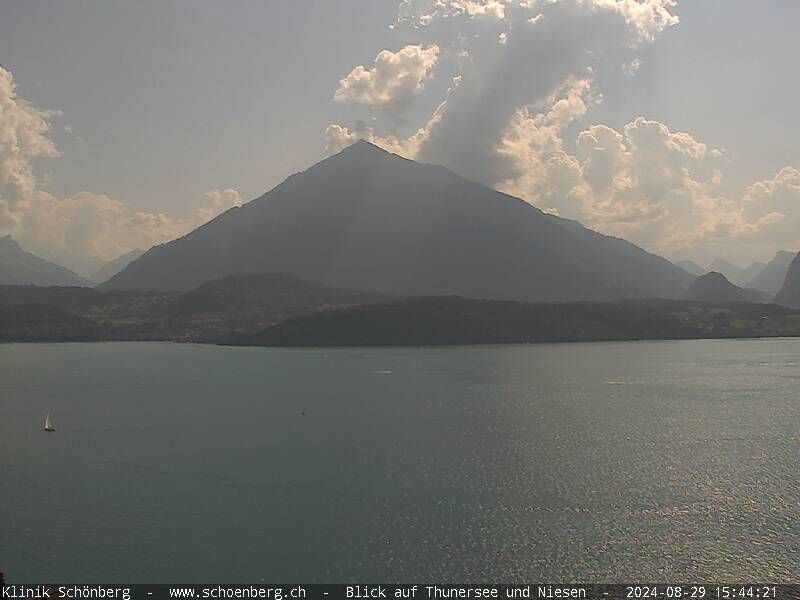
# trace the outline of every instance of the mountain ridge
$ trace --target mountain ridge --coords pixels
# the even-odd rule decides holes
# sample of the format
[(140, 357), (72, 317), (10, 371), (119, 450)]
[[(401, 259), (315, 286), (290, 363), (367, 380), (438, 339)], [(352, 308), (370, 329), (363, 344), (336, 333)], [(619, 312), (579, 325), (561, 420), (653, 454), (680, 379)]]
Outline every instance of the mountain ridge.
[(800, 254), (799, 252), (792, 262), (787, 273), (786, 279), (781, 289), (775, 298), (775, 302), (780, 305), (786, 306), (792, 308), (800, 308)]
[(756, 274), (746, 283), (745, 287), (761, 290), (774, 296), (780, 291), (785, 281), (790, 266), (795, 257), (795, 253), (787, 251), (778, 251), (772, 259)]
[(62, 266), (25, 251), (20, 246), (11, 236), (0, 237), (0, 285), (76, 286), (81, 287), (92, 286), (91, 282)]
[(700, 276), (705, 274), (709, 271), (695, 262), (690, 260), (684, 260), (674, 263), (678, 266), (683, 269), (690, 274), (696, 276)]
[(724, 274), (716, 271), (712, 271), (697, 278), (687, 290), (686, 299), (705, 302), (746, 302), (759, 303), (766, 302), (770, 299), (769, 295), (757, 290), (745, 289), (735, 285), (728, 280)]
[(138, 249), (134, 249), (115, 258), (107, 262), (92, 274), (90, 279), (99, 284), (103, 283), (125, 268), (129, 264), (144, 254), (146, 250)]

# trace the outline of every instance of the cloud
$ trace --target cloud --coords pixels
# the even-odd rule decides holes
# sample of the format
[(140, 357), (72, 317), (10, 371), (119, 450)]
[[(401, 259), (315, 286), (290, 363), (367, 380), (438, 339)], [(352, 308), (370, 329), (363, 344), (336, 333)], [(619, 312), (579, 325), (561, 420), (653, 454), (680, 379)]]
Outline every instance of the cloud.
[[(402, 136), (393, 131), (381, 136), (371, 127), (361, 122), (350, 128), (338, 123), (331, 124), (325, 129), (325, 152), (329, 155), (337, 152), (357, 141), (363, 139), (381, 147), (386, 150), (411, 159), (416, 159), (420, 149), (429, 137), (431, 128), (435, 126), (441, 118), (446, 105), (445, 99), (434, 112), (425, 125), (409, 136)], [(460, 77), (455, 77), (448, 91), (448, 97), (460, 82)]]
[(667, 125), (654, 119), (635, 118), (619, 131), (601, 123), (577, 129), (579, 123), (591, 117), (591, 108), (603, 100), (595, 81), (598, 72), (612, 68), (634, 76), (641, 65), (637, 50), (680, 21), (673, 11), (676, 0), (401, 0), (393, 32), (420, 45), (438, 47), (439, 76), (450, 68), (456, 71), (455, 83), (435, 111), (419, 128), (404, 135), (393, 126), (382, 129), (380, 115), (368, 125), (332, 124), (326, 132), (326, 149), (332, 153), (361, 137), (410, 158), (447, 166), (459, 173), (521, 197), (553, 213), (578, 220), (599, 231), (627, 238), (649, 249), (669, 255), (704, 251), (768, 253), (781, 246), (800, 245), (800, 171), (788, 167), (770, 179), (754, 183), (736, 197), (726, 197), (719, 189), (729, 162), (724, 150), (710, 147), (689, 133), (672, 131)]
[(57, 111), (38, 110), (25, 100), (17, 96), (15, 84), (11, 73), (0, 65), (0, 197), (7, 202), (18, 201), (33, 192), (35, 188), (35, 180), (30, 161), (35, 158), (42, 157), (56, 158), (60, 155), (52, 141), (47, 137), (50, 130), (50, 119), (61, 113)]
[[(460, 83), (419, 130), (407, 137), (420, 161), (442, 164), (491, 185), (522, 175), (516, 168), (517, 161), (499, 150), (505, 131), (521, 111), (534, 112), (548, 109), (548, 101), (573, 80), (592, 81), (594, 64), (602, 57), (619, 56), (618, 66), (632, 60), (632, 49), (651, 41), (664, 29), (677, 23), (679, 19), (668, 10), (675, 2), (669, 0), (402, 0), (394, 29), (398, 35), (415, 37), (420, 45), (405, 48), (436, 47), (438, 57), (457, 69)], [(370, 72), (358, 66), (351, 74), (354, 84), (364, 82), (357, 97), (370, 104), (387, 103), (390, 96), (374, 91), (372, 83), (378, 66)], [(373, 128), (372, 136), (402, 147), (407, 141), (398, 132), (376, 133)], [(416, 76), (409, 81), (397, 80), (407, 96), (422, 92)], [(391, 69), (384, 68), (378, 90), (392, 89)], [(344, 95), (341, 84), (336, 97)]]
[(507, 132), (503, 145), (523, 166), (524, 175), (504, 182), (500, 187), (508, 192), (522, 197), (550, 212), (578, 220), (592, 228), (627, 239), (652, 250), (667, 254), (697, 252), (709, 247), (724, 252), (736, 252), (735, 248), (759, 251), (765, 256), (781, 247), (800, 247), (800, 172), (792, 168), (784, 168), (772, 179), (755, 183), (738, 199), (726, 197), (719, 190), (727, 160), (722, 150), (711, 148), (686, 132), (672, 132), (665, 124), (640, 117), (627, 124), (621, 132), (600, 123), (580, 132), (576, 141), (576, 156), (564, 151), (562, 138), (565, 128), (580, 111), (576, 109), (560, 120), (549, 113), (532, 117), (521, 115)]
[[(422, 31), (443, 47), (447, 44), (439, 37), (451, 38), (455, 22), (464, 35), (455, 39), (459, 51), (464, 57), (461, 62), (462, 83), (448, 101), (442, 117), (419, 152), (421, 160), (443, 164), (492, 185), (521, 173), (515, 170), (515, 160), (497, 151), (507, 127), (522, 109), (531, 112), (547, 110), (551, 97), (572, 80), (591, 81), (600, 56), (616, 55), (627, 56), (630, 49), (647, 42), (662, 29), (677, 21), (663, 17), (667, 3), (650, 2), (632, 7), (626, 2), (575, 0), (561, 0), (556, 2), (507, 2), (502, 19), (480, 21), (452, 6), (439, 9), (442, 14), (431, 19), (423, 18), (427, 24)], [(497, 36), (506, 33), (505, 44), (496, 44)]]
[(457, 17), (466, 17), (471, 19), (482, 18), (500, 20), (505, 17), (506, 3), (499, 0), (402, 0), (399, 9), (399, 22), (407, 22), (416, 27), (426, 27), (436, 20)]
[(425, 127), (418, 130), (413, 136), (401, 137), (391, 133), (383, 136), (377, 134), (373, 128), (359, 122), (355, 127), (351, 129), (340, 124), (332, 124), (327, 127), (325, 134), (325, 151), (328, 155), (336, 153), (359, 140), (366, 140), (388, 151), (413, 160), (417, 156), (420, 147), (427, 137), (429, 131)]
[(97, 265), (135, 248), (146, 248), (186, 233), (186, 223), (161, 213), (134, 211), (121, 202), (103, 194), (83, 192), (61, 199), (46, 192), (37, 191), (28, 198), (24, 205), (17, 208), (17, 226), (4, 232), (13, 235), (26, 249), (82, 272), (86, 272)]
[(744, 196), (742, 214), (747, 221), (756, 225), (751, 233), (751, 238), (755, 241), (771, 241), (797, 248), (800, 244), (800, 171), (792, 167), (785, 167), (771, 179), (757, 182), (749, 186)]
[(207, 199), (209, 204), (197, 210), (197, 220), (198, 225), (208, 222), (223, 212), (234, 207), (238, 207), (242, 205), (242, 198), (240, 194), (237, 190), (230, 188), (224, 189), (212, 189), (204, 194)]
[[(740, 227), (737, 207), (716, 193), (721, 177), (719, 169), (725, 161), (722, 151), (711, 149), (688, 134), (670, 131), (664, 124), (638, 117), (619, 132), (605, 125), (595, 125), (579, 133), (576, 142), (577, 156), (569, 156), (575, 176), (568, 190), (562, 185), (558, 194), (546, 193), (555, 185), (547, 180), (537, 181), (535, 188), (521, 178), (507, 184), (520, 194), (534, 202), (538, 199), (544, 208), (553, 208), (563, 215), (577, 219), (592, 227), (659, 250), (690, 245), (700, 238), (720, 234), (722, 230)], [(553, 159), (533, 148), (529, 161)]]
[(211, 190), (206, 195), (206, 203), (188, 218), (180, 218), (157, 212), (138, 211), (107, 195), (85, 191), (63, 198), (41, 190), (33, 169), (33, 160), (40, 158), (56, 158), (61, 155), (50, 138), (51, 122), (61, 112), (38, 109), (18, 95), (11, 73), (0, 66), (0, 235), (10, 234), (26, 249), (87, 275), (101, 264), (135, 248), (145, 248), (181, 236), (230, 207), (241, 204), (240, 194), (233, 189)]
[(624, 63), (622, 67), (624, 72), (628, 75), (632, 77), (636, 76), (642, 64), (640, 58), (635, 58), (625, 63)]
[(381, 107), (406, 108), (412, 101), (414, 96), (422, 91), (424, 82), (432, 68), (436, 65), (439, 49), (436, 45), (423, 46), (419, 45), (408, 45), (396, 52), (382, 50), (375, 59), (373, 69), (366, 69), (362, 64), (356, 67), (340, 81), (334, 96), (335, 101), (347, 103), (357, 103)]
[(678, 24), (679, 18), (670, 12), (669, 8), (677, 5), (677, 0), (595, 0), (588, 4), (594, 4), (597, 8), (615, 11), (624, 17), (628, 25), (635, 33), (633, 43), (652, 42), (664, 29)]

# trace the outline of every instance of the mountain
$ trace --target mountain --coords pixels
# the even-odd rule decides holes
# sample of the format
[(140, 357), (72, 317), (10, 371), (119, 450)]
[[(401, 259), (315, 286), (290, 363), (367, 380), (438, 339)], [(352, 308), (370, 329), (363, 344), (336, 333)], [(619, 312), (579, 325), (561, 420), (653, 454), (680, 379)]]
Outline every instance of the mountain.
[(762, 262), (755, 262), (743, 269), (740, 278), (735, 283), (741, 287), (749, 287), (747, 284), (754, 278), (758, 276), (767, 266), (767, 264)]
[(775, 296), (781, 289), (785, 281), (790, 266), (796, 255), (794, 253), (786, 251), (779, 251), (771, 261), (758, 273), (746, 283), (746, 287), (760, 290)]
[(116, 258), (106, 263), (99, 269), (93, 273), (90, 279), (98, 283), (103, 283), (125, 268), (129, 264), (143, 255), (146, 251), (139, 249), (135, 249)]
[(792, 308), (800, 308), (800, 252), (793, 260), (789, 268), (784, 285), (775, 298), (775, 303)]
[(705, 273), (716, 272), (722, 274), (730, 282), (739, 282), (744, 272), (744, 268), (738, 266), (722, 258), (716, 258), (707, 268)]
[(186, 290), (223, 276), (262, 273), (281, 273), (337, 287), (413, 295), (458, 294), (467, 297), (529, 300), (606, 299), (640, 296), (681, 297), (691, 282), (691, 276), (665, 259), (646, 252), (626, 241), (598, 234), (574, 222), (546, 214), (523, 201), (462, 178), (442, 167), (420, 164), (389, 153), (362, 141), (290, 178), (265, 195), (241, 207), (230, 210), (178, 240), (153, 248), (103, 285), (107, 289)]
[(689, 260), (680, 261), (676, 263), (674, 263), (692, 275), (698, 276), (706, 274), (708, 271), (706, 268), (702, 267), (693, 261)]
[(91, 286), (90, 282), (67, 269), (32, 254), (24, 251), (11, 236), (0, 237), (0, 285), (27, 285), (50, 286)]
[(769, 301), (769, 295), (755, 290), (741, 288), (733, 284), (721, 273), (713, 271), (695, 279), (686, 293), (686, 299), (691, 300), (707, 302), (752, 302), (756, 303)]

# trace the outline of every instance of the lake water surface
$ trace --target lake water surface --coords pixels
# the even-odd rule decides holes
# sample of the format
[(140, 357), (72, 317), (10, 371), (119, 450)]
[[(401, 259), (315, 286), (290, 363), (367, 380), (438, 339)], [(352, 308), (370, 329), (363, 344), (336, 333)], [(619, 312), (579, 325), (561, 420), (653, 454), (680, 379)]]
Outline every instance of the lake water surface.
[[(0, 567), (9, 582), (438, 582), (746, 580), (800, 581), (800, 340), (748, 340), (381, 349), (257, 349), (152, 343), (0, 345)], [(57, 432), (42, 432), (43, 416), (51, 411)]]

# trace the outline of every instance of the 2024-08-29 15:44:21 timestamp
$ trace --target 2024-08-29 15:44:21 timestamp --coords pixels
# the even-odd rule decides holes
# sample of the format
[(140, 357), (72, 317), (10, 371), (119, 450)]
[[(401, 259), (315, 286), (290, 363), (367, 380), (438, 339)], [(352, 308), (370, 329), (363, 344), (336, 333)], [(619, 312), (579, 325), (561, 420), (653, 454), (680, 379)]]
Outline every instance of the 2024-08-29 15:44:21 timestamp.
[(710, 586), (695, 585), (691, 586), (627, 586), (625, 598), (634, 599), (663, 598), (686, 599), (717, 599), (721, 600), (746, 599), (752, 599), (779, 600), (777, 586), (761, 585), (716, 585)]

